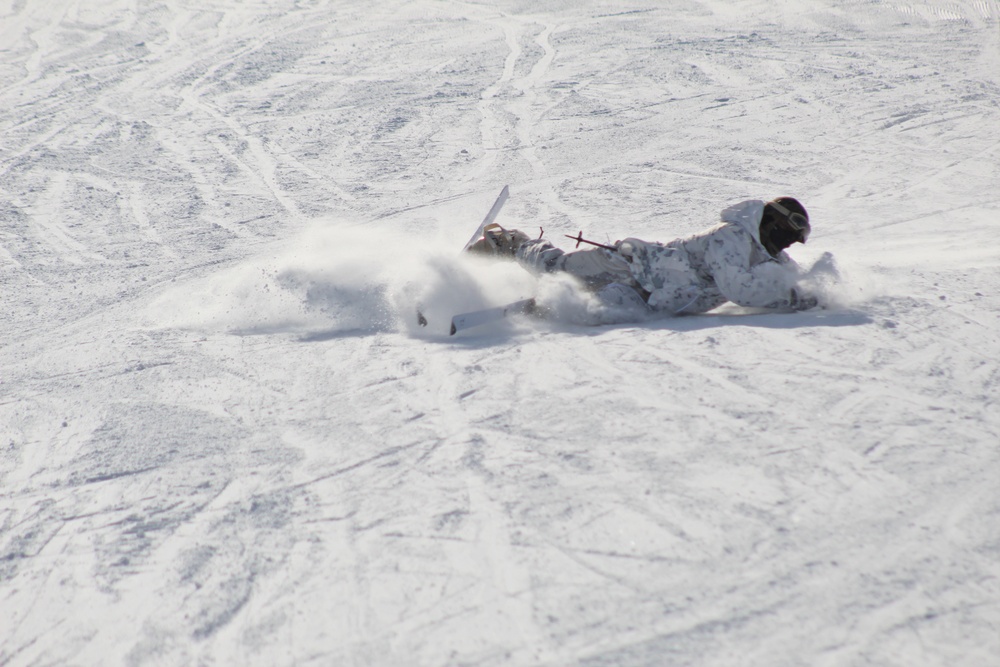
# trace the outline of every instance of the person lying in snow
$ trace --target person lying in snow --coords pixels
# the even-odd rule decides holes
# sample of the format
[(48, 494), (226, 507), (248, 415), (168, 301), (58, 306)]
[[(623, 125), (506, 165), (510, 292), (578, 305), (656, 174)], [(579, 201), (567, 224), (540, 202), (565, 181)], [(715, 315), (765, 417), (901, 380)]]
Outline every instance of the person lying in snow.
[(805, 244), (810, 232), (809, 216), (802, 204), (792, 197), (780, 197), (772, 201), (748, 200), (723, 209), (720, 224), (698, 234), (666, 243), (648, 242), (629, 237), (612, 245), (566, 253), (545, 239), (531, 239), (523, 232), (493, 224), (484, 229), (483, 237), (467, 249), (472, 253), (495, 257), (512, 258), (532, 273), (566, 272), (581, 281), (608, 306), (633, 307), (671, 315), (703, 313), (728, 302), (749, 307), (808, 309), (818, 305), (817, 299), (796, 285), (801, 274), (798, 265), (783, 251), (796, 242)]

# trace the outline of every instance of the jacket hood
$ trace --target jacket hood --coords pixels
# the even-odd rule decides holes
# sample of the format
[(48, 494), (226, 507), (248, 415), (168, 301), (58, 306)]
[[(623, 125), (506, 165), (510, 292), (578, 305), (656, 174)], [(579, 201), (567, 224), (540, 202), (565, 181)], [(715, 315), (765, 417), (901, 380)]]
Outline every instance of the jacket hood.
[(738, 225), (746, 230), (757, 243), (763, 247), (760, 237), (760, 225), (765, 204), (762, 200), (746, 200), (724, 209), (721, 214), (722, 222)]

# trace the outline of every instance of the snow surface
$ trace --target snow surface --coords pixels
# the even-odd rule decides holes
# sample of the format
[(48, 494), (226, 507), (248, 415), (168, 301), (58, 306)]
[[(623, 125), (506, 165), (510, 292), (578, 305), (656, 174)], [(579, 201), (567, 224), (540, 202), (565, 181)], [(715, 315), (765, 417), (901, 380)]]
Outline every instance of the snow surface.
[[(1000, 663), (1000, 5), (997, 0), (654, 0), (518, 2), (278, 0), (0, 0), (0, 665), (931, 665), (994, 666)], [(828, 310), (772, 315), (728, 306), (704, 316), (588, 327), (573, 323), (593, 305), (564, 282), (536, 282), (512, 265), (477, 263), (456, 253), (507, 182), (513, 194), (498, 221), (557, 239), (580, 231), (599, 242), (629, 236), (665, 241), (710, 226), (722, 208), (741, 199), (797, 195), (813, 214), (814, 236), (791, 254), (806, 266), (832, 252), (843, 275)], [(537, 293), (562, 310), (561, 322), (521, 320), (447, 337), (450, 314)], [(427, 331), (413, 324), (416, 300), (430, 313)]]

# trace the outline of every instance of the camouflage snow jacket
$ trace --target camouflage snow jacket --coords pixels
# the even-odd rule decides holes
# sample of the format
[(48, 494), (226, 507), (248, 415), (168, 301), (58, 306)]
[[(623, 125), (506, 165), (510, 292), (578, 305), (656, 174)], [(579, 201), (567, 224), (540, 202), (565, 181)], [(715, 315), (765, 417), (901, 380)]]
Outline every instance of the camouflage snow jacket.
[(648, 304), (651, 309), (674, 314), (706, 312), (728, 301), (747, 307), (776, 307), (790, 305), (791, 292), (799, 273), (798, 266), (783, 251), (775, 259), (764, 248), (759, 237), (759, 228), (764, 206), (764, 201), (750, 200), (729, 207), (722, 212), (720, 224), (703, 232), (664, 244), (647, 242), (632, 238), (623, 240), (616, 250), (629, 262), (632, 275), (641, 287), (650, 293)]

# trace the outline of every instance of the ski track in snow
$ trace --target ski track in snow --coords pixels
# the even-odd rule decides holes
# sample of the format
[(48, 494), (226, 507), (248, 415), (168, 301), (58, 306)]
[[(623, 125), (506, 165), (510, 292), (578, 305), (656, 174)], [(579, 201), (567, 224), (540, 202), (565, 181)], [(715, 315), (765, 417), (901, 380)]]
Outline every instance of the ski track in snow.
[[(1000, 213), (1000, 5), (994, 0), (887, 2), (866, 0), (519, 3), (306, 0), (133, 3), (0, 1), (0, 269), (5, 317), (0, 328), (0, 664), (523, 665), (870, 665), (991, 667), (1000, 663), (1000, 248), (995, 240)], [(557, 284), (538, 285), (515, 267), (459, 258), (457, 250), (507, 182), (513, 194), (497, 221), (535, 234), (668, 240), (707, 227), (729, 202), (791, 194), (804, 200), (816, 224), (811, 241), (791, 251), (806, 266), (831, 251), (843, 273), (829, 309), (784, 315), (725, 307), (709, 315), (592, 327), (518, 319), (447, 337), (449, 315), (544, 292), (570, 315), (587, 306)], [(427, 330), (413, 323), (416, 302), (429, 314)]]

